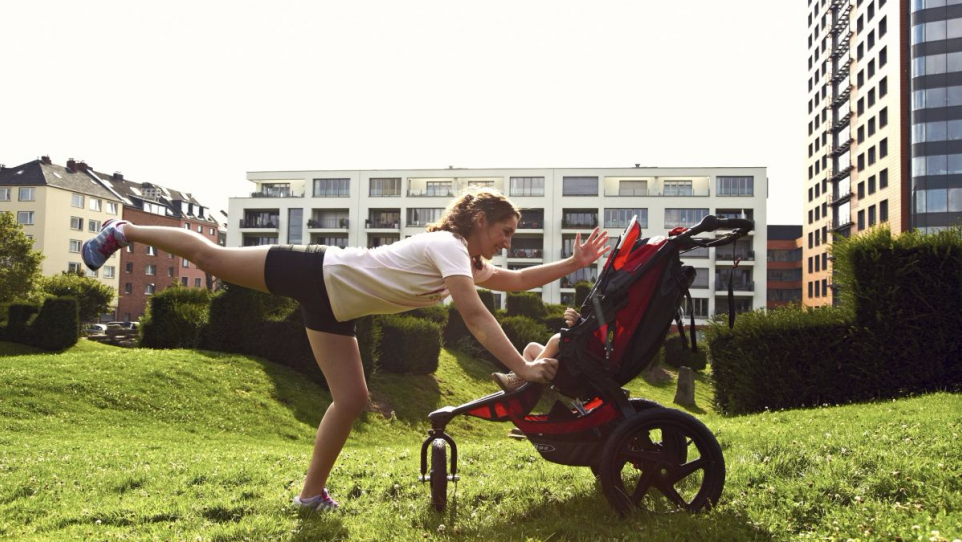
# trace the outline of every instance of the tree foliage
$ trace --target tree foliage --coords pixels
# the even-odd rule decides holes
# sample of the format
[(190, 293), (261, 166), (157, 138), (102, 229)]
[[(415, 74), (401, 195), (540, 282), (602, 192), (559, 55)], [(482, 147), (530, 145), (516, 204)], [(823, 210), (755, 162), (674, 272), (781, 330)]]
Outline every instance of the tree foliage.
[(36, 286), (41, 278), (41, 264), (44, 256), (38, 251), (33, 250), (33, 242), (24, 232), (22, 226), (18, 224), (13, 214), (9, 212), (0, 212), (0, 306), (5, 306), (15, 301), (22, 301), (31, 298)]
[(95, 278), (88, 277), (80, 273), (63, 272), (63, 273), (42, 279), (41, 288), (43, 292), (55, 297), (73, 297), (77, 299), (79, 306), (79, 313), (81, 322), (97, 321), (102, 314), (110, 311), (110, 305), (114, 298), (115, 291)]

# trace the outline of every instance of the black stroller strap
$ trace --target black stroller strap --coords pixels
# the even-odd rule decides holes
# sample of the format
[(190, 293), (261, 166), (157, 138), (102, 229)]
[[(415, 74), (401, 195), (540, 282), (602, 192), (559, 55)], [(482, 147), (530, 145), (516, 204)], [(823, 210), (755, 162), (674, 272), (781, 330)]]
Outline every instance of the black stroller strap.
[(682, 312), (679, 310), (676, 314), (675, 320), (678, 332), (681, 338), (682, 344), (684, 349), (687, 349), (688, 347), (687, 339), (685, 334), (683, 318), (682, 317)]
[(696, 353), (698, 352), (696, 339), (695, 322), (694, 312), (693, 305), (693, 301), (689, 290), (685, 289), (685, 294), (687, 298), (688, 305), (690, 318), (690, 324), (691, 346), (693, 352)]

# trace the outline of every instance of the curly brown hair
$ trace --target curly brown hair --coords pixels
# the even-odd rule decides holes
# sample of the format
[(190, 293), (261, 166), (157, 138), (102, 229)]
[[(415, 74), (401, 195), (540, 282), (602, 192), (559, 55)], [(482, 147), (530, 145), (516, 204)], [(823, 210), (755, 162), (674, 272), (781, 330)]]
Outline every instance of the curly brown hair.
[[(428, 225), (426, 232), (443, 231), (448, 231), (466, 241), (476, 225), (476, 219), (482, 212), (488, 223), (495, 223), (513, 217), (520, 218), (521, 214), (510, 201), (501, 193), (489, 188), (478, 188), (466, 191), (448, 206), (438, 221)], [(481, 269), (483, 265), (479, 256), (475, 257), (472, 262), (476, 268)]]

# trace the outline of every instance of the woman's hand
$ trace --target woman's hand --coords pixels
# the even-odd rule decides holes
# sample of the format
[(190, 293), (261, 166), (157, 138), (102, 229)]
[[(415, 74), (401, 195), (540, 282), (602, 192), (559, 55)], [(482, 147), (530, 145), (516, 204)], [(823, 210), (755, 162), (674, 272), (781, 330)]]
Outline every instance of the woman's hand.
[(580, 320), (580, 315), (575, 309), (568, 307), (570, 308), (566, 308), (564, 315), (564, 320), (566, 324), (569, 329), (571, 327)]
[(609, 251), (611, 247), (607, 246), (608, 232), (596, 227), (585, 242), (581, 244), (581, 238), (580, 233), (576, 234), (573, 251), (572, 260), (576, 263), (578, 270), (594, 262)]
[(557, 374), (558, 360), (554, 358), (542, 358), (533, 361), (527, 362), (521, 371), (516, 371), (516, 374), (528, 382), (535, 382), (543, 384), (548, 384), (552, 382)]

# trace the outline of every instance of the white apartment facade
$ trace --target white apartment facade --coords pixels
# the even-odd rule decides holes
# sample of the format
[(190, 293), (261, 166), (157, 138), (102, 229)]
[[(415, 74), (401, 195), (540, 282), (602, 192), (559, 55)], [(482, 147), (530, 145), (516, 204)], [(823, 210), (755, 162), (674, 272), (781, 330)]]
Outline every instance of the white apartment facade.
[[(424, 231), (458, 193), (475, 186), (489, 186), (507, 195), (523, 212), (510, 249), (492, 259), (494, 266), (517, 269), (568, 258), (577, 232), (584, 238), (596, 225), (606, 228), (614, 241), (636, 214), (646, 236), (666, 235), (674, 227), (694, 225), (707, 214), (754, 219), (755, 231), (734, 246), (702, 250), (683, 255), (684, 262), (697, 268), (698, 276), (692, 290), (696, 320), (703, 322), (713, 314), (728, 311), (728, 278), (733, 277), (736, 311), (766, 307), (767, 175), (765, 167), (723, 168), (631, 168), (502, 169), (328, 170), (249, 172), (247, 178), (256, 185), (250, 197), (230, 198), (227, 246), (270, 244), (317, 244), (372, 247), (391, 243)], [(577, 280), (595, 280), (604, 262), (603, 258), (590, 267), (537, 289), (545, 302), (573, 304)]]

